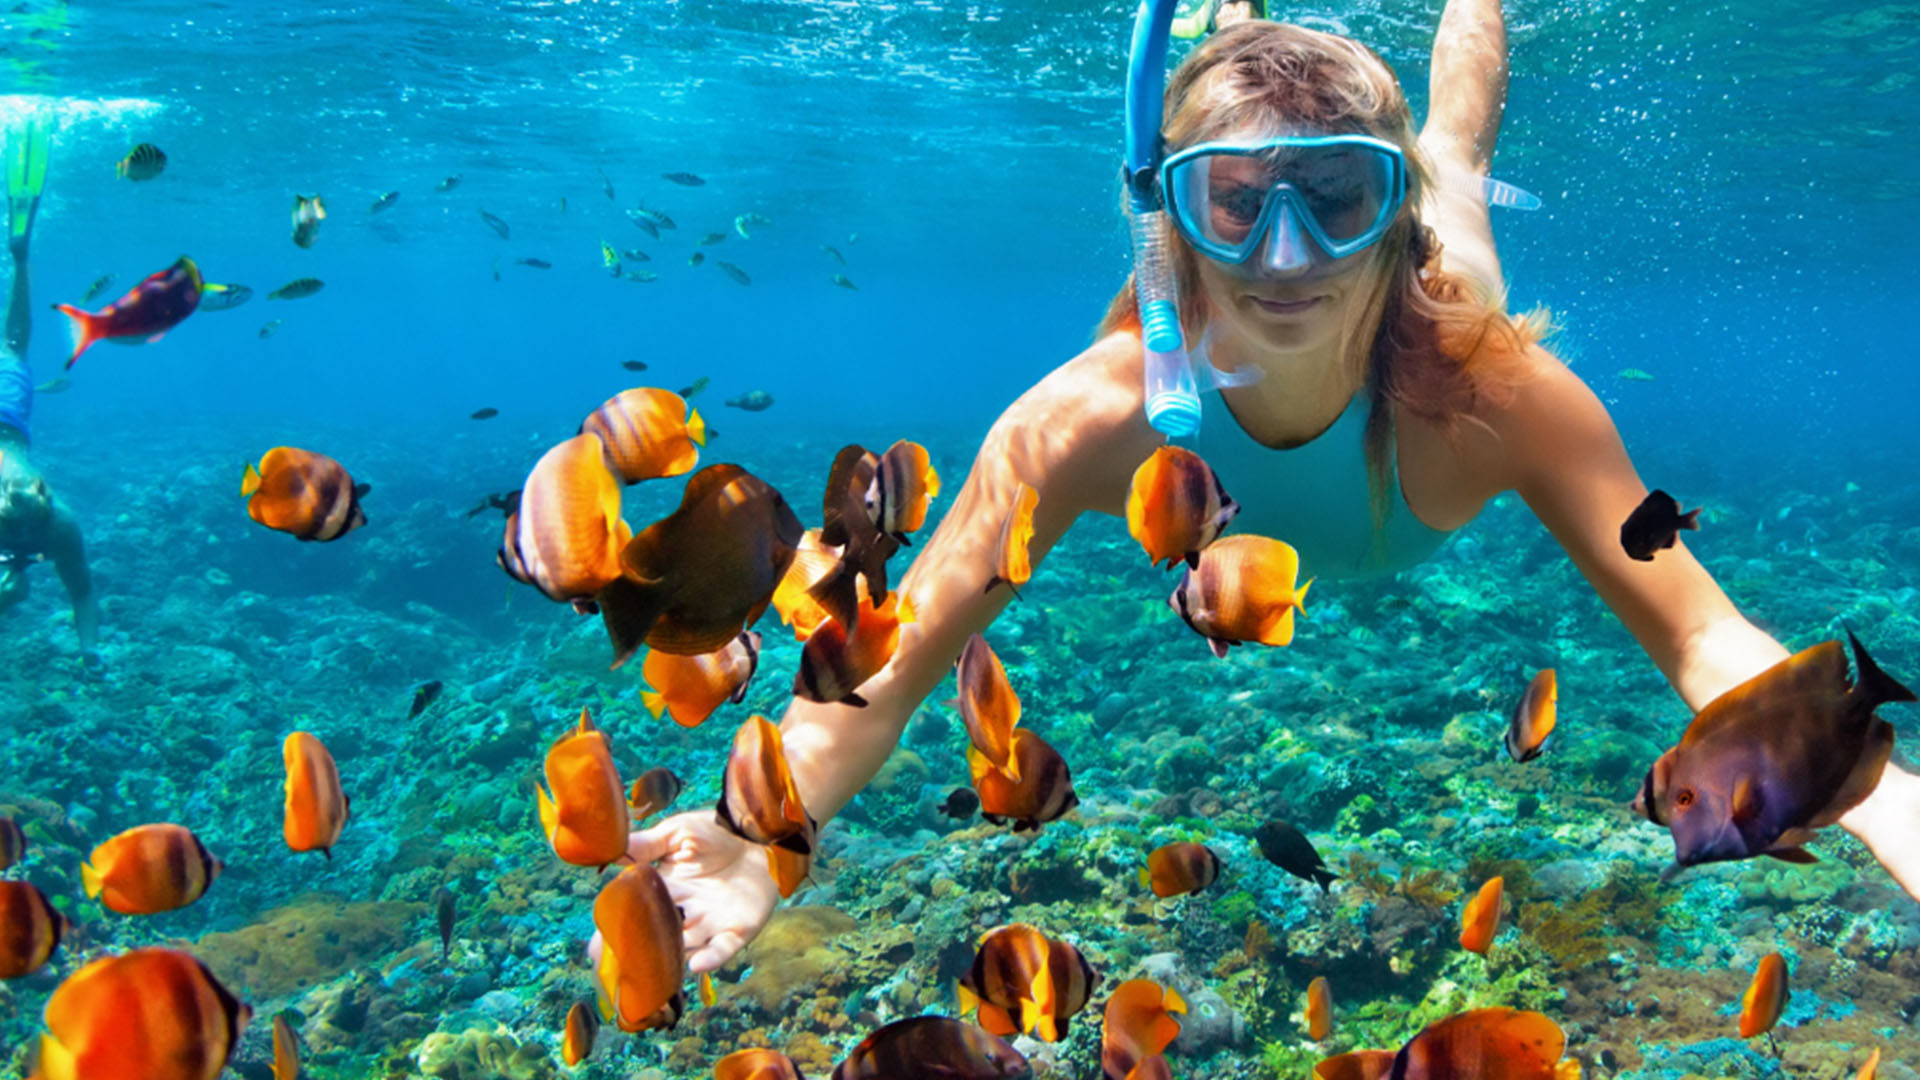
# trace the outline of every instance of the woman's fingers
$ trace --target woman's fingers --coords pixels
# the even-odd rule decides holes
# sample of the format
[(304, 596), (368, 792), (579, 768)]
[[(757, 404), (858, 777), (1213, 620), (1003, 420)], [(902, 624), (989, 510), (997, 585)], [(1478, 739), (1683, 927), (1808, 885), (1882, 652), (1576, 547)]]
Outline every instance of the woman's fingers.
[(717, 970), (736, 954), (746, 944), (743, 936), (736, 931), (726, 930), (715, 935), (689, 957), (688, 970), (695, 974)]
[(677, 830), (672, 827), (672, 818), (648, 829), (630, 834), (628, 856), (636, 864), (651, 864), (668, 856), (674, 845), (673, 841)]

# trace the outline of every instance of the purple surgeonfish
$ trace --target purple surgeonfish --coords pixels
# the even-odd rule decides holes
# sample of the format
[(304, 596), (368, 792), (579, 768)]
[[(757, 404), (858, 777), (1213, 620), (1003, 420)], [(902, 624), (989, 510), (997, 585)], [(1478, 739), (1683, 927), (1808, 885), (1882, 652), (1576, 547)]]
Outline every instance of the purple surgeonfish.
[(1915, 701), (1914, 693), (1880, 669), (1849, 631), (1858, 673), (1849, 681), (1845, 651), (1838, 641), (1823, 642), (1779, 662), (1710, 702), (1691, 722), (1679, 744), (1662, 755), (1647, 772), (1633, 810), (1672, 831), (1677, 867), (1769, 855), (1796, 863), (1814, 861), (1802, 848), (1817, 829), (1834, 823), (1875, 789), (1892, 751), (1895, 731), (1872, 710), (1889, 701)]

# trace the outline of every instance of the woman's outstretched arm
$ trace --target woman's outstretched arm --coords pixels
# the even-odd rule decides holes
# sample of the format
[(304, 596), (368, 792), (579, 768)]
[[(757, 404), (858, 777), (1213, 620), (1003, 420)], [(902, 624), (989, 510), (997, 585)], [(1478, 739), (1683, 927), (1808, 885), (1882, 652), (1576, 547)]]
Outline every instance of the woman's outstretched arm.
[(1489, 173), (1504, 114), (1508, 83), (1507, 39), (1500, 0), (1447, 0), (1433, 45), (1428, 114), (1418, 142), (1436, 181), (1425, 194), (1420, 213), (1442, 243), (1442, 267), (1477, 281), (1490, 297), (1503, 295), (1504, 284), (1481, 182)]

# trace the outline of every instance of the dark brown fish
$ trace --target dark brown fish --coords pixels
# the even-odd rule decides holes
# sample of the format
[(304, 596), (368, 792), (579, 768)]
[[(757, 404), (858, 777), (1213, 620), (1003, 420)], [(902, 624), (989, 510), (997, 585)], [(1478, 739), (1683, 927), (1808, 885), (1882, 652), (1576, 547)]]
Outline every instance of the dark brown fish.
[(522, 491), (518, 488), (509, 491), (487, 494), (462, 516), (470, 519), (490, 509), (498, 509), (505, 515), (511, 516), (518, 510)]
[(630, 360), (622, 362), (621, 366), (626, 370), (634, 372), (643, 372), (647, 370), (649, 365), (646, 362), (638, 360)]
[(1655, 488), (1635, 509), (1621, 526), (1620, 537), (1623, 548), (1630, 558), (1640, 561), (1651, 561), (1657, 551), (1671, 548), (1676, 544), (1679, 530), (1698, 530), (1699, 508), (1682, 513), (1678, 502), (1668, 493)]
[(432, 680), (423, 684), (416, 690), (408, 716), (409, 720), (417, 718), (436, 700), (443, 690), (443, 683), (438, 680)]
[(880, 530), (866, 510), (866, 496), (875, 481), (880, 457), (854, 443), (839, 450), (831, 468), (822, 501), (823, 524), (819, 538), (824, 546), (841, 548), (840, 564), (809, 589), (809, 595), (844, 626), (855, 625), (859, 603), (859, 587), (855, 576), (864, 577), (869, 604), (877, 609), (888, 594), (888, 561), (899, 549), (900, 543)]
[(950, 792), (945, 800), (938, 808), (939, 812), (948, 817), (958, 819), (970, 819), (980, 808), (980, 798), (971, 788), (961, 787)]
[(1823, 642), (1779, 662), (1710, 702), (1690, 723), (1680, 743), (1664, 754), (1648, 771), (1633, 809), (1673, 833), (1676, 867), (1768, 855), (1802, 863), (1812, 859), (1800, 846), (1861, 802), (1877, 785), (1893, 749), (1894, 730), (1873, 712), (1881, 703), (1916, 700), (1913, 692), (1880, 669), (1849, 630), (1858, 675), (1849, 681), (1845, 651), (1838, 641)]
[(970, 1024), (942, 1016), (921, 1016), (888, 1024), (864, 1038), (834, 1070), (831, 1080), (1031, 1080), (1034, 1072), (1025, 1058), (1004, 1041)]
[(1270, 819), (1256, 830), (1256, 842), (1263, 856), (1270, 862), (1298, 878), (1315, 883), (1325, 891), (1337, 876), (1328, 869), (1322, 857), (1308, 838), (1297, 828), (1284, 820)]
[(434, 898), (437, 926), (443, 946), (443, 962), (449, 957), (455, 922), (455, 898), (451, 891), (443, 886), (435, 889)]
[(486, 420), (499, 416), (499, 409), (491, 407), (484, 407), (477, 410), (470, 415), (470, 419), (477, 420)]
[(679, 509), (632, 537), (620, 554), (624, 575), (601, 591), (598, 599), (615, 651), (614, 667), (624, 663), (642, 644), (677, 655), (697, 655), (723, 648), (763, 614), (796, 551), (804, 530), (780, 492), (735, 464), (720, 464), (701, 469), (687, 484)]

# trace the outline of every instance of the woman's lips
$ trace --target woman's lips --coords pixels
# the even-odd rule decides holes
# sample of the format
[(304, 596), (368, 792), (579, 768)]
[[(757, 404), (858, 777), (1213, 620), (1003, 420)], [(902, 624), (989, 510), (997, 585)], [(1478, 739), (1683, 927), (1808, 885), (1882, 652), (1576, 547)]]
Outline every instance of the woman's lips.
[(1255, 296), (1248, 297), (1263, 312), (1276, 315), (1294, 315), (1308, 310), (1320, 302), (1324, 297), (1316, 296), (1300, 300), (1285, 301), (1281, 300), (1271, 300)]

